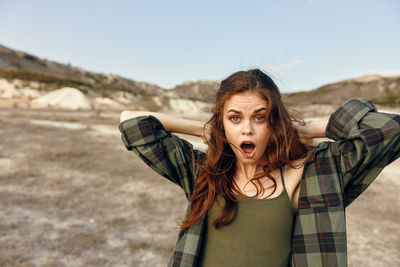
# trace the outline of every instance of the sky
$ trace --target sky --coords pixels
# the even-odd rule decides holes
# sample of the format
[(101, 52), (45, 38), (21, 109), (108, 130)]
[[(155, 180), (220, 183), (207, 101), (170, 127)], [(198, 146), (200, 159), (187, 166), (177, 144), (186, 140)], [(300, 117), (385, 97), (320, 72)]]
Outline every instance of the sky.
[(261, 68), (273, 78), (283, 92), (290, 92), (314, 89), (325, 84), (368, 74), (400, 75), (400, 1), (391, 0), (284, 0), (268, 1), (204, 0), (200, 1), (182, 0), (148, 1), (58, 0), (0, 0), (0, 44), (35, 55), (42, 58), (68, 64), (90, 71), (115, 74), (139, 81), (151, 82), (167, 89), (186, 81), (211, 80), (222, 80), (234, 72), (254, 68)]

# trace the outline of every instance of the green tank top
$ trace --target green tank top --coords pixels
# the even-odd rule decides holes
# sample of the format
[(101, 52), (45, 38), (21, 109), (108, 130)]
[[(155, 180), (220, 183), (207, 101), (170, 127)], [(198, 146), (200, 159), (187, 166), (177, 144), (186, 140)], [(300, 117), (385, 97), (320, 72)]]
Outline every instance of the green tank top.
[[(282, 170), (281, 171), (283, 189), (279, 196), (274, 198), (264, 199), (245, 198), (238, 202), (238, 208), (234, 218), (230, 224), (216, 229), (213, 225), (213, 223), (222, 210), (218, 205), (214, 204), (208, 213), (207, 222), (207, 231), (203, 245), (201, 261), (203, 267), (230, 266), (271, 266), (276, 267), (280, 266), (284, 267), (288, 267), (291, 248), (291, 239), (294, 215), (294, 211), (286, 190), (283, 177)], [(218, 197), (219, 202), (224, 206), (224, 198)], [(242, 196), (234, 194), (237, 199), (243, 198)]]

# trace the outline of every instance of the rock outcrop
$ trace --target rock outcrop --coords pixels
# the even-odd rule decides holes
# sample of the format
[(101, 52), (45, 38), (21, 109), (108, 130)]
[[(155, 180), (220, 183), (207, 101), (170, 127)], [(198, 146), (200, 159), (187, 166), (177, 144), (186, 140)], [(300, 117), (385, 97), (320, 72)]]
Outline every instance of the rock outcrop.
[(93, 108), (93, 104), (91, 100), (84, 94), (76, 88), (65, 87), (58, 90), (53, 91), (36, 99), (31, 102), (31, 108), (54, 108), (76, 110), (87, 110)]

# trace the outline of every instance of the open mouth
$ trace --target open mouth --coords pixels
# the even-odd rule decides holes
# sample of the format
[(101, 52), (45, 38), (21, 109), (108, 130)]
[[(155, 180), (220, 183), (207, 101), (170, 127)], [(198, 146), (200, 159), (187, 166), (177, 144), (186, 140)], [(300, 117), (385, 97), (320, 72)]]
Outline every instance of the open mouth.
[(249, 141), (244, 141), (246, 142), (241, 143), (240, 147), (241, 147), (242, 152), (245, 156), (249, 158), (253, 157), (255, 150), (255, 144)]

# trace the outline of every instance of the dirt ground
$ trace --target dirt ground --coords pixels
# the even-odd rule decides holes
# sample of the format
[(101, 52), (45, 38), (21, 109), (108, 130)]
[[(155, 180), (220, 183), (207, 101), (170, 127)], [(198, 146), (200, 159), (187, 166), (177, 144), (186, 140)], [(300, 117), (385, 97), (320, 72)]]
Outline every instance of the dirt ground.
[[(17, 109), (0, 109), (0, 266), (165, 266), (174, 245), (177, 232), (177, 224), (186, 209), (186, 200), (179, 188), (156, 174), (141, 162), (132, 152), (128, 152), (122, 143), (117, 129), (119, 113), (92, 112), (44, 111)], [(356, 201), (347, 210), (349, 266), (400, 266), (400, 203), (399, 199), (400, 181), (400, 160), (385, 169), (376, 182)]]

